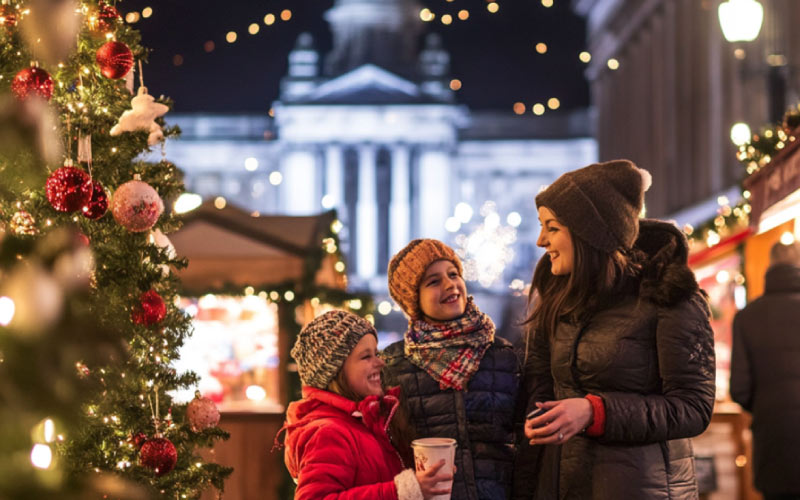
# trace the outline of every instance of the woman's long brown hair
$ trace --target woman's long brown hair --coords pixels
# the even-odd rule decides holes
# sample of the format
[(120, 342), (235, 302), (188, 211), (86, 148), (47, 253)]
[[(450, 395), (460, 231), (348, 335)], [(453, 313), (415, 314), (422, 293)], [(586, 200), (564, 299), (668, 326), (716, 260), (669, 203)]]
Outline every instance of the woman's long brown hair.
[[(405, 467), (414, 467), (413, 454), (410, 443), (415, 438), (413, 429), (410, 423), (409, 414), (402, 396), (397, 410), (389, 423), (389, 436), (392, 443), (404, 462)], [(365, 398), (358, 395), (349, 385), (346, 380), (343, 369), (340, 369), (338, 374), (328, 385), (327, 390), (334, 393), (356, 402), (359, 402)]]
[[(621, 250), (608, 253), (594, 248), (571, 232), (573, 247), (573, 270), (567, 275), (552, 275), (549, 255), (545, 254), (538, 262), (534, 272), (528, 299), (533, 306), (532, 311), (523, 323), (530, 324), (530, 329), (539, 332), (545, 332), (550, 336), (554, 335), (559, 320), (563, 317), (578, 316), (593, 309), (603, 297), (622, 289), (625, 283), (625, 277), (628, 272), (633, 272), (633, 264)], [(565, 227), (569, 228), (559, 221)]]

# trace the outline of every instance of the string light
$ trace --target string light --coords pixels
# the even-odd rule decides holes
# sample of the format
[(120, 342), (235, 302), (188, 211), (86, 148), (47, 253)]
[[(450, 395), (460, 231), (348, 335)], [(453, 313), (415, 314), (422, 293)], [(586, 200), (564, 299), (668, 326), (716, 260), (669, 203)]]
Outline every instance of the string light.
[(535, 115), (539, 116), (544, 114), (545, 110), (545, 106), (541, 103), (537, 103), (532, 106), (532, 111)]
[(469, 11), (465, 9), (463, 9), (458, 12), (458, 17), (460, 20), (465, 21), (469, 18)]
[(269, 13), (264, 16), (263, 20), (264, 24), (268, 26), (274, 24), (276, 19), (275, 15), (271, 13)]
[(282, 21), (288, 21), (290, 20), (292, 16), (292, 12), (288, 9), (284, 9), (283, 11), (282, 9), (280, 16)]
[(513, 110), (515, 114), (520, 115), (524, 114), (525, 112), (526, 107), (524, 103), (520, 102), (515, 102), (513, 105)]
[(546, 44), (541, 42), (537, 43), (535, 47), (537, 52), (540, 54), (544, 54), (547, 52), (548, 48)]
[(229, 43), (234, 43), (237, 39), (237, 33), (233, 31), (231, 31), (226, 34), (226, 41)]
[(493, 14), (498, 12), (499, 10), (499, 4), (496, 2), (491, 2), (487, 4), (487, 9), (489, 12)]

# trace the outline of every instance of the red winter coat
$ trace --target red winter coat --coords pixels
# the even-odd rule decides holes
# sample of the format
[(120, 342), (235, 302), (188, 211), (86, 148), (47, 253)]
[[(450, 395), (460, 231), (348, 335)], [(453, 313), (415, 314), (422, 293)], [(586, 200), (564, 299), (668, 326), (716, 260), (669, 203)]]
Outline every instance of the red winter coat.
[(404, 468), (401, 458), (390, 442), (387, 431), (389, 421), (398, 406), (398, 388), (390, 389), (384, 397), (371, 396), (358, 403), (330, 392), (305, 386), (302, 390), (303, 399), (289, 405), (283, 430), (287, 431), (285, 442), (285, 464), (297, 484), (295, 500), (331, 499), (398, 500), (398, 494), (394, 479)]

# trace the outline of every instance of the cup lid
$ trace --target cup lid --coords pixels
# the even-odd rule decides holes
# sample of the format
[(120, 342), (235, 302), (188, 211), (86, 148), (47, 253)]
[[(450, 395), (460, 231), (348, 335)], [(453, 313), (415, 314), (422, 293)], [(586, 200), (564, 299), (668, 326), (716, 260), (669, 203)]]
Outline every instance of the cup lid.
[(423, 438), (412, 441), (411, 446), (426, 447), (456, 447), (457, 443), (455, 439), (449, 438)]

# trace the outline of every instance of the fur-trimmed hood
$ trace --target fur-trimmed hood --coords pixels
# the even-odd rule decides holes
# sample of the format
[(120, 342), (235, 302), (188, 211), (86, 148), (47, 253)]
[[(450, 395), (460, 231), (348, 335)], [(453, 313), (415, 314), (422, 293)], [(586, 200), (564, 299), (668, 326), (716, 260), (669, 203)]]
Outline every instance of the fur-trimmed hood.
[(683, 233), (673, 224), (652, 219), (640, 219), (639, 224), (639, 234), (634, 246), (636, 257), (642, 267), (640, 275), (639, 292), (640, 297), (659, 306), (672, 306), (690, 297), (700, 290), (693, 271), (688, 267), (688, 243)]

